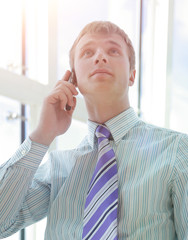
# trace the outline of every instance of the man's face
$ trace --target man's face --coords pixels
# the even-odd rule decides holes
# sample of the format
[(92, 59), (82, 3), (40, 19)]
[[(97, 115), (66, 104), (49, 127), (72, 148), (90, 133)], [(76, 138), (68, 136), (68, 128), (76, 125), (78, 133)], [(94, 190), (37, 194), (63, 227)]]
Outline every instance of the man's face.
[(81, 93), (86, 97), (92, 94), (113, 94), (114, 97), (124, 97), (128, 95), (128, 87), (133, 85), (135, 72), (130, 70), (129, 58), (127, 45), (122, 37), (117, 34), (113, 34), (98, 33), (94, 34), (85, 34), (80, 40), (77, 45), (75, 50), (74, 67), (77, 80), (78, 87)]

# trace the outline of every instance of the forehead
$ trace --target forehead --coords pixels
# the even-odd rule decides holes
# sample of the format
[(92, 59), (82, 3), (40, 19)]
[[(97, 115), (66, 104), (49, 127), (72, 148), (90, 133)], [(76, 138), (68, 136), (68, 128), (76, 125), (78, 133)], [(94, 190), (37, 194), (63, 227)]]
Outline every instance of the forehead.
[(124, 47), (125, 49), (127, 48), (125, 40), (124, 41), (123, 37), (118, 34), (114, 33), (91, 33), (93, 34), (87, 33), (89, 34), (85, 34), (79, 41), (76, 47), (76, 51), (78, 51), (87, 46), (101, 44), (105, 44), (103, 45), (109, 44), (116, 45), (123, 49)]

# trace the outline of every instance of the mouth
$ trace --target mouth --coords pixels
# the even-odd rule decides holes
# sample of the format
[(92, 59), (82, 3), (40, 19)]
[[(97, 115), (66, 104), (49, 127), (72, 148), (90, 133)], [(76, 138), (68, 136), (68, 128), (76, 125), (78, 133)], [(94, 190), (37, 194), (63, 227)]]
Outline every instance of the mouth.
[(111, 75), (112, 77), (112, 75), (111, 71), (110, 71), (106, 69), (97, 69), (93, 71), (90, 75), (90, 77), (91, 77), (98, 74), (104, 74)]

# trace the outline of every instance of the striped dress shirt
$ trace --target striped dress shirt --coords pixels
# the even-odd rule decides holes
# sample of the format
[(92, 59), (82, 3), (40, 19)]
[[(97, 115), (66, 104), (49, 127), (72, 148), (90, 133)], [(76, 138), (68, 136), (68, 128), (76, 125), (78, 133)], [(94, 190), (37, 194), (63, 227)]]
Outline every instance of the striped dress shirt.
[[(161, 128), (145, 123), (137, 117), (133, 109), (130, 108), (105, 123), (110, 130), (113, 138), (110, 143), (115, 152), (117, 161), (119, 190), (118, 209), (118, 240), (134, 240), (138, 239), (149, 240), (188, 240), (188, 135)], [(83, 228), (83, 217), (86, 194), (97, 160), (97, 140), (95, 136), (96, 123), (88, 121), (88, 134), (76, 149), (65, 151), (54, 151), (50, 153), (48, 162), (40, 164), (48, 148), (43, 145), (32, 142), (28, 137), (10, 160), (0, 167), (0, 238), (7, 237), (20, 229), (40, 220), (47, 216), (47, 224), (44, 240), (81, 240)]]

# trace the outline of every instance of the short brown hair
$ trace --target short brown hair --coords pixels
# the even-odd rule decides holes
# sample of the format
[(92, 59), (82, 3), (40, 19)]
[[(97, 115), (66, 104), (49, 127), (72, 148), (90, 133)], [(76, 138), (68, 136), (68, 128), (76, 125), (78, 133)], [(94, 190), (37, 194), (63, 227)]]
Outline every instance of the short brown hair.
[(69, 57), (71, 70), (75, 69), (74, 68), (74, 59), (75, 49), (78, 43), (83, 36), (88, 33), (115, 33), (120, 35), (125, 41), (128, 47), (129, 53), (130, 70), (135, 69), (135, 51), (131, 41), (128, 36), (123, 30), (113, 23), (109, 21), (95, 21), (86, 25), (82, 30), (74, 42), (71, 49), (70, 48)]

